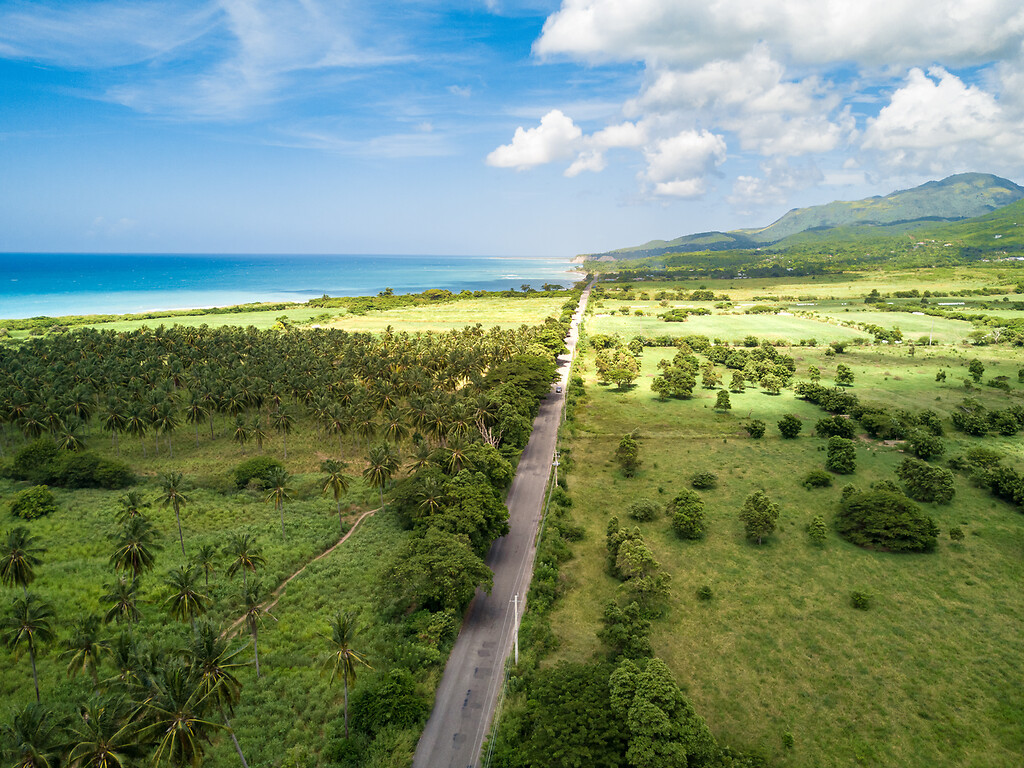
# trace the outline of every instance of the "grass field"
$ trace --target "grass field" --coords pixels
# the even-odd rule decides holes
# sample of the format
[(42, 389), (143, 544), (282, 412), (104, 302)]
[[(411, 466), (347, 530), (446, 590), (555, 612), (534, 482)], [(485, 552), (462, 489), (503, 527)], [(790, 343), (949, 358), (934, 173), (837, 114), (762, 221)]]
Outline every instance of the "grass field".
[(462, 300), (428, 306), (414, 306), (382, 311), (373, 311), (364, 315), (352, 314), (343, 309), (302, 308), (251, 312), (187, 316), (146, 320), (129, 320), (96, 324), (90, 327), (122, 331), (161, 325), (182, 325), (188, 327), (229, 325), (265, 329), (274, 327), (280, 317), (285, 316), (291, 324), (307, 323), (323, 315), (329, 316), (315, 322), (323, 327), (340, 328), (351, 331), (380, 332), (389, 326), (401, 331), (441, 331), (479, 324), (490, 327), (516, 328), (523, 324), (532, 325), (540, 323), (550, 315), (558, 316), (565, 297), (553, 298), (540, 294), (536, 297), (508, 299), (494, 297)]
[[(1024, 516), (958, 477), (956, 498), (948, 506), (922, 505), (943, 531), (936, 554), (897, 555), (860, 549), (831, 534), (823, 550), (809, 544), (804, 528), (816, 514), (831, 519), (842, 486), (893, 478), (893, 469), (904, 457), (898, 446), (859, 440), (856, 473), (825, 489), (805, 490), (799, 483), (808, 471), (824, 466), (824, 440), (810, 435), (822, 411), (787, 392), (775, 397), (752, 390), (732, 395), (732, 413), (714, 412), (714, 392), (697, 389), (692, 400), (659, 402), (649, 390), (657, 362), (675, 350), (647, 348), (637, 386), (625, 392), (596, 384), (591, 355), (583, 363), (589, 402), (580, 408), (575, 436), (567, 441), (576, 466), (569, 478), (575, 519), (587, 529), (568, 573), (570, 589), (552, 618), (561, 645), (549, 661), (590, 659), (600, 648), (596, 633), (604, 603), (616, 597), (619, 584), (605, 573), (604, 529), (612, 514), (631, 527), (624, 510), (640, 496), (665, 504), (700, 470), (719, 474), (719, 488), (701, 493), (707, 503), (708, 533), (704, 542), (678, 541), (664, 516), (639, 527), (672, 580), (670, 604), (664, 617), (655, 621), (651, 639), (721, 743), (765, 752), (775, 765), (808, 768), (826, 766), (1018, 766), (1024, 749), (1024, 676), (1019, 663), (1024, 647), (1019, 627), (1024, 601), (1019, 585), (1024, 573)], [(966, 361), (976, 356), (987, 362), (986, 376), (1005, 374), (1014, 382), (1011, 396), (985, 386), (970, 393), (992, 408), (1024, 402), (1024, 388), (1015, 383), (1020, 353), (998, 348), (967, 350), (947, 346), (909, 353), (905, 348), (855, 347), (842, 356), (826, 357), (820, 347), (787, 350), (797, 359), (797, 378), (812, 364), (821, 368), (823, 384), (829, 384), (839, 361), (855, 370), (854, 392), (862, 399), (896, 407), (933, 408), (945, 416), (965, 394)], [(738, 514), (745, 496), (763, 487), (782, 509), (777, 533), (761, 547), (746, 542)], [(1024, 458), (1019, 438), (969, 438), (952, 432), (947, 419), (947, 456), (978, 443), (1004, 451), (1015, 466)], [(619, 438), (637, 428), (643, 464), (637, 478), (625, 479), (612, 458)], [(804, 420), (804, 430), (797, 440), (782, 440), (774, 423), (786, 412)], [(740, 425), (749, 417), (762, 419), (770, 425), (764, 440), (752, 441)], [(849, 605), (852, 590), (868, 591), (875, 599), (870, 611), (856, 611)], [(968, 534), (963, 546), (951, 543), (945, 531), (960, 524)], [(778, 318), (759, 316), (760, 335), (770, 337)], [(588, 321), (588, 332), (613, 332), (618, 316), (601, 326)], [(715, 598), (699, 602), (696, 590), (710, 585)], [(671, 326), (678, 334), (697, 330), (689, 323)], [(945, 385), (934, 382), (940, 367), (949, 372)], [(783, 746), (785, 733), (793, 734), (793, 748)]]

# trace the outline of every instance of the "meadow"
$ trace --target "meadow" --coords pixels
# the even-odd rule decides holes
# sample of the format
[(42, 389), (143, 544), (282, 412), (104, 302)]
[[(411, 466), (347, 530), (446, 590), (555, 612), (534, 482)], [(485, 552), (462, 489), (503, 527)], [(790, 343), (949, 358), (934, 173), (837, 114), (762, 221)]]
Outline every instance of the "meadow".
[[(672, 358), (675, 348), (646, 348), (637, 382), (623, 389), (598, 383), (592, 351), (579, 365), (588, 396), (565, 440), (575, 466), (568, 478), (573, 517), (586, 531), (564, 573), (569, 587), (550, 619), (559, 644), (545, 662), (587, 661), (604, 652), (597, 636), (605, 603), (618, 597), (621, 585), (605, 569), (605, 530), (611, 516), (630, 529), (636, 524), (671, 580), (666, 613), (653, 622), (652, 643), (721, 744), (763, 753), (772, 765), (806, 768), (825, 766), (1017, 766), (1024, 751), (1024, 683), (1019, 664), (1024, 645), (1021, 635), (1024, 515), (958, 475), (952, 504), (920, 504), (941, 529), (936, 553), (898, 554), (857, 548), (830, 531), (824, 548), (811, 544), (805, 529), (816, 514), (831, 520), (843, 487), (894, 479), (894, 468), (906, 457), (902, 443), (857, 438), (855, 474), (836, 477), (832, 487), (807, 490), (800, 484), (807, 473), (824, 465), (826, 440), (813, 436), (814, 423), (826, 413), (786, 389), (774, 396), (753, 387), (732, 396), (730, 412), (714, 410), (716, 391), (696, 388), (691, 399), (661, 401), (650, 388), (659, 361)], [(892, 408), (937, 410), (945, 425), (946, 458), (980, 444), (1001, 452), (1009, 465), (1020, 466), (1024, 456), (1019, 437), (968, 437), (952, 429), (948, 416), (966, 395), (996, 409), (1024, 401), (1024, 386), (1016, 380), (1024, 358), (1015, 348), (950, 345), (917, 348), (849, 345), (844, 354), (828, 356), (823, 345), (849, 330), (810, 320), (819, 330), (808, 334), (788, 316), (740, 316), (751, 325), (728, 326), (731, 316), (717, 314), (659, 326), (651, 335), (698, 333), (731, 340), (749, 333), (768, 339), (816, 336), (819, 346), (780, 348), (796, 360), (796, 380), (806, 379), (809, 366), (820, 368), (822, 384), (831, 387), (839, 362), (853, 369), (856, 381), (850, 391), (862, 400)], [(719, 486), (699, 492), (706, 502), (708, 529), (703, 541), (678, 540), (665, 516), (637, 524), (625, 512), (640, 497), (664, 507), (699, 472), (716, 472)], [(761, 547), (746, 540), (738, 512), (748, 494), (762, 488), (782, 508), (777, 530)], [(618, 441), (629, 431), (638, 436), (641, 464), (635, 477), (625, 478), (614, 457)], [(618, 332), (627, 342), (637, 330), (634, 316), (611, 315), (587, 320), (587, 334)], [(966, 385), (968, 360), (982, 359), (986, 377), (1009, 376), (1011, 391)], [(775, 423), (790, 412), (804, 422), (797, 439), (782, 439)], [(767, 422), (765, 438), (752, 440), (742, 426), (751, 419)], [(871, 594), (871, 609), (855, 611), (850, 602), (853, 590)], [(946, 532), (955, 525), (966, 531), (963, 543), (952, 542)], [(711, 600), (697, 599), (701, 587), (710, 587)]]

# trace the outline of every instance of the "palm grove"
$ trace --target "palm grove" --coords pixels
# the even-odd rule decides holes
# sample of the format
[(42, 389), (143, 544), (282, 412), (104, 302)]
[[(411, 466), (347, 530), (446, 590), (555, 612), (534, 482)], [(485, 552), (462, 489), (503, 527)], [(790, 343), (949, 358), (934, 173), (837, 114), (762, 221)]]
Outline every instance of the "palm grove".
[[(6, 763), (20, 766), (198, 764), (219, 744), (229, 743), (242, 765), (279, 763), (282, 751), (306, 747), (271, 742), (248, 749), (236, 733), (234, 712), (245, 699), (244, 686), (275, 676), (274, 664), (261, 656), (261, 632), (275, 622), (282, 578), (339, 539), (348, 506), (379, 507), (399, 532), (394, 551), (382, 552), (375, 573), (366, 574), (373, 600), (359, 614), (335, 604), (325, 624), (307, 629), (297, 668), (316, 667), (331, 696), (319, 706), (327, 762), (348, 765), (373, 764), (374, 744), (419, 727), (464, 609), (477, 587), (489, 588), (491, 573), (482, 560), (493, 540), (508, 530), (504, 496), (539, 403), (548, 390), (578, 293), (568, 295), (562, 318), (514, 330), (471, 328), (443, 333), (369, 335), (322, 329), (282, 332), (235, 328), (162, 328), (124, 333), (84, 330), (0, 348), (0, 419), (11, 514), (3, 526), (0, 568), (3, 584), (3, 699), (18, 705), (1, 714)], [(105, 509), (96, 528), (74, 524), (77, 501)], [(281, 701), (259, 701), (250, 705), (280, 715)], [(357, 680), (371, 674), (373, 690), (361, 697)]]

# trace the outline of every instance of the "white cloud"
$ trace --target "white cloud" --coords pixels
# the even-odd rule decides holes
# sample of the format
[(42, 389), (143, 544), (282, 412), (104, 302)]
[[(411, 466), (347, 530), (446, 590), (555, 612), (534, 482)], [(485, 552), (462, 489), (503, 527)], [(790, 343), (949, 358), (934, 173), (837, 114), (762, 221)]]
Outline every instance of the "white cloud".
[(645, 149), (644, 153), (648, 166), (643, 178), (653, 184), (654, 194), (678, 197), (695, 197), (705, 192), (704, 177), (726, 160), (726, 144), (723, 138), (705, 130), (699, 131), (688, 130), (666, 139), (662, 139)]
[(603, 152), (599, 150), (586, 150), (580, 153), (576, 160), (568, 167), (564, 173), (566, 177), (574, 177), (585, 171), (596, 172), (600, 172), (606, 167), (606, 163)]
[(582, 135), (581, 129), (568, 117), (559, 110), (551, 110), (541, 120), (539, 126), (527, 129), (520, 127), (516, 129), (511, 143), (500, 146), (491, 152), (486, 159), (487, 164), (495, 167), (522, 170), (569, 157), (579, 148)]
[(994, 95), (975, 86), (967, 85), (959, 78), (940, 67), (932, 67), (927, 74), (917, 67), (911, 70), (904, 85), (893, 93), (889, 103), (867, 125), (862, 148), (880, 152), (887, 163), (900, 167), (928, 171), (937, 168), (964, 170), (998, 161), (1007, 162), (1024, 160), (1022, 144), (1020, 114), (1008, 115)]
[(752, 207), (778, 204), (784, 201), (791, 192), (803, 189), (823, 181), (825, 177), (813, 163), (806, 163), (795, 165), (784, 159), (775, 159), (761, 163), (762, 177), (743, 175), (737, 177), (728, 201), (746, 212)]

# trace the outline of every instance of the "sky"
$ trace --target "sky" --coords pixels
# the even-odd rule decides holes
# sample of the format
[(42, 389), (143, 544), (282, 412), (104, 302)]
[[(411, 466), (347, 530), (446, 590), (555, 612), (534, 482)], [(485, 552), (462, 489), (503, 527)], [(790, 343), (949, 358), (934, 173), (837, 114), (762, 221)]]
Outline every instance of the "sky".
[(71, 2), (0, 0), (0, 252), (382, 253), (571, 256), (696, 232), (766, 225), (791, 208), (885, 193), (964, 171), (989, 172), (1024, 183), (1024, 7), (1019, 0), (474, 0), (384, 2), (356, 0), (78, 0)]

